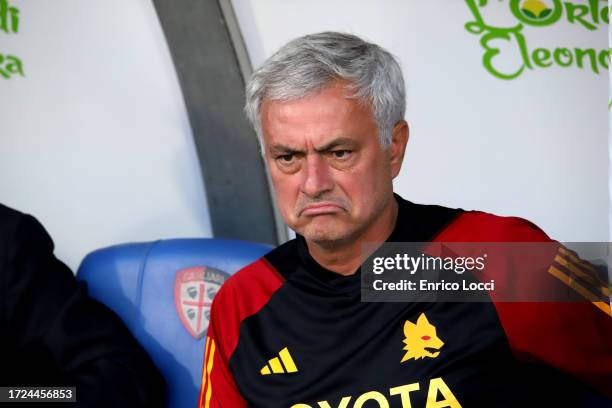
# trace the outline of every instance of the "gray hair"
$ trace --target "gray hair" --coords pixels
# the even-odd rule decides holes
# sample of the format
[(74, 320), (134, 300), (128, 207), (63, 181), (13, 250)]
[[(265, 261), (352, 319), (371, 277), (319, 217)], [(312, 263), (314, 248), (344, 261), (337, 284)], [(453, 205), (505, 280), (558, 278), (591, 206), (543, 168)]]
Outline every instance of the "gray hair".
[(350, 89), (354, 92), (352, 97), (369, 104), (372, 108), (377, 125), (380, 142), (383, 149), (391, 145), (392, 130), (396, 123), (404, 118), (405, 108), (405, 88), (401, 69), (394, 56), (376, 44), (369, 43), (354, 35), (335, 32), (322, 32), (300, 37), (291, 41), (281, 48), (253, 73), (246, 87), (246, 100), (245, 111), (256, 132), (263, 152), (263, 145), (260, 112), (263, 100), (278, 100), (282, 101), (295, 100), (322, 89), (331, 81), (341, 79), (350, 82)]

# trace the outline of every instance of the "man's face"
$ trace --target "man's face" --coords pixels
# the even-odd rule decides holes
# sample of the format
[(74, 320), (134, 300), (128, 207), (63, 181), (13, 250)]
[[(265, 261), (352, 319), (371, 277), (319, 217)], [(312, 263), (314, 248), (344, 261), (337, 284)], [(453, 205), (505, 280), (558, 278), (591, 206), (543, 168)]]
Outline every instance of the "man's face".
[(407, 136), (407, 128), (404, 121), (400, 130), (394, 129), (394, 142), (390, 149), (383, 150), (379, 142), (377, 126), (370, 106), (350, 98), (344, 81), (335, 81), (321, 91), (293, 101), (263, 101), (261, 114), (266, 160), (275, 189), (280, 212), (288, 226), (305, 237), (309, 241), (322, 245), (338, 245), (358, 238), (374, 226), (383, 212), (393, 201), (392, 179), (399, 173)]

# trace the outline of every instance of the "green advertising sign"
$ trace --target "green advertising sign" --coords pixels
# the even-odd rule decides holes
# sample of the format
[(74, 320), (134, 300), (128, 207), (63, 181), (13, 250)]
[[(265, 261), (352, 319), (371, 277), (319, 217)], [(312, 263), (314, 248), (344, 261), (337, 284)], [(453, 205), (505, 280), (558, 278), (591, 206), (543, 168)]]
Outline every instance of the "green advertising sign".
[[(608, 48), (604, 49), (569, 47), (560, 46), (553, 49), (548, 48), (530, 47), (527, 28), (541, 29), (560, 23), (572, 24), (589, 31), (594, 31), (604, 24), (606, 30), (609, 23), (609, 12), (607, 2), (599, 0), (591, 0), (581, 3), (557, 0), (499, 0), (490, 5), (488, 0), (465, 0), (474, 20), (465, 24), (466, 30), (471, 33), (480, 36), (480, 44), (484, 50), (483, 64), (487, 71), (499, 79), (511, 80), (517, 78), (527, 70), (543, 69), (555, 66), (565, 68), (572, 67), (589, 70), (596, 74), (607, 70), (610, 62), (610, 53)], [(510, 26), (501, 27), (488, 24), (483, 17), (483, 12), (486, 7), (501, 7), (507, 7), (514, 21)], [(496, 46), (500, 40), (516, 48), (519, 60), (515, 62), (513, 69), (497, 60), (502, 54), (502, 50)]]
[[(19, 10), (15, 7), (9, 4), (8, 0), (0, 0), (0, 35), (6, 35), (17, 34), (19, 31)], [(8, 79), (15, 75), (25, 76), (22, 61), (17, 57), (13, 55), (3, 54), (0, 49), (0, 78)]]

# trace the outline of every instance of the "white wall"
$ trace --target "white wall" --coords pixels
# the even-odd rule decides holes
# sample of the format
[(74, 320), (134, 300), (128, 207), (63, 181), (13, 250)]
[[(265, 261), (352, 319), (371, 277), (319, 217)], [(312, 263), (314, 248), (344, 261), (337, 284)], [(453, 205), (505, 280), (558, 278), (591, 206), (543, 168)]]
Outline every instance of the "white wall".
[(162, 238), (212, 235), (204, 191), (186, 112), (168, 49), (151, 0), (117, 0), (95, 1), (69, 0), (39, 1), (11, 0), (10, 4), (20, 8), (20, 31), (10, 35), (0, 32), (0, 53), (17, 55), (23, 61), (26, 77), (0, 78), (0, 202), (37, 216), (55, 240), (57, 255), (75, 270), (86, 253), (99, 247), (123, 242), (151, 240)]
[[(464, 25), (473, 19), (465, 1), (424, 0), (234, 0), (233, 4), (253, 63), (256, 67), (288, 40), (304, 34), (327, 30), (347, 31), (364, 37), (383, 46), (399, 57), (403, 66), (408, 88), (407, 118), (411, 127), (411, 138), (403, 170), (396, 183), (396, 190), (410, 200), (525, 217), (535, 222), (555, 238), (564, 241), (608, 241), (610, 213), (608, 187), (607, 71), (597, 75), (584, 69), (554, 67), (526, 72), (514, 81), (496, 79), (484, 69), (482, 62), (483, 51), (479, 37), (466, 31)], [(548, 28), (525, 27), (529, 47), (580, 47), (607, 48), (606, 25), (593, 32), (564, 20)], [(491, 1), (484, 11), (489, 24), (516, 24), (509, 11), (508, 1)], [(516, 47), (511, 44), (504, 50), (503, 63), (510, 68), (517, 57)]]

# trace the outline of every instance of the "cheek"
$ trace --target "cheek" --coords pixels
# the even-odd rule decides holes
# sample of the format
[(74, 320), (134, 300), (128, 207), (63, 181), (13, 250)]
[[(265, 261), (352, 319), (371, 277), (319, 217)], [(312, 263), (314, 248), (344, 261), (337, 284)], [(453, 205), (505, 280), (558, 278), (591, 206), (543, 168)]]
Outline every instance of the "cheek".
[(278, 172), (271, 172), (270, 176), (272, 181), (277, 199), (277, 203), (280, 210), (283, 215), (292, 215), (292, 210), (295, 205), (297, 194), (299, 190), (299, 185), (296, 184), (295, 178)]
[(391, 179), (389, 175), (389, 165), (378, 158), (373, 158), (370, 162), (350, 173), (341, 174), (336, 178), (337, 183), (352, 202), (354, 213), (359, 214), (369, 212), (378, 202), (378, 198), (386, 193), (389, 188), (392, 188)]
[(344, 175), (336, 179), (336, 183), (343, 191), (351, 203), (354, 213), (360, 213), (367, 207), (369, 202), (376, 187), (374, 181), (376, 178), (371, 174), (365, 173), (356, 173), (348, 175)]

